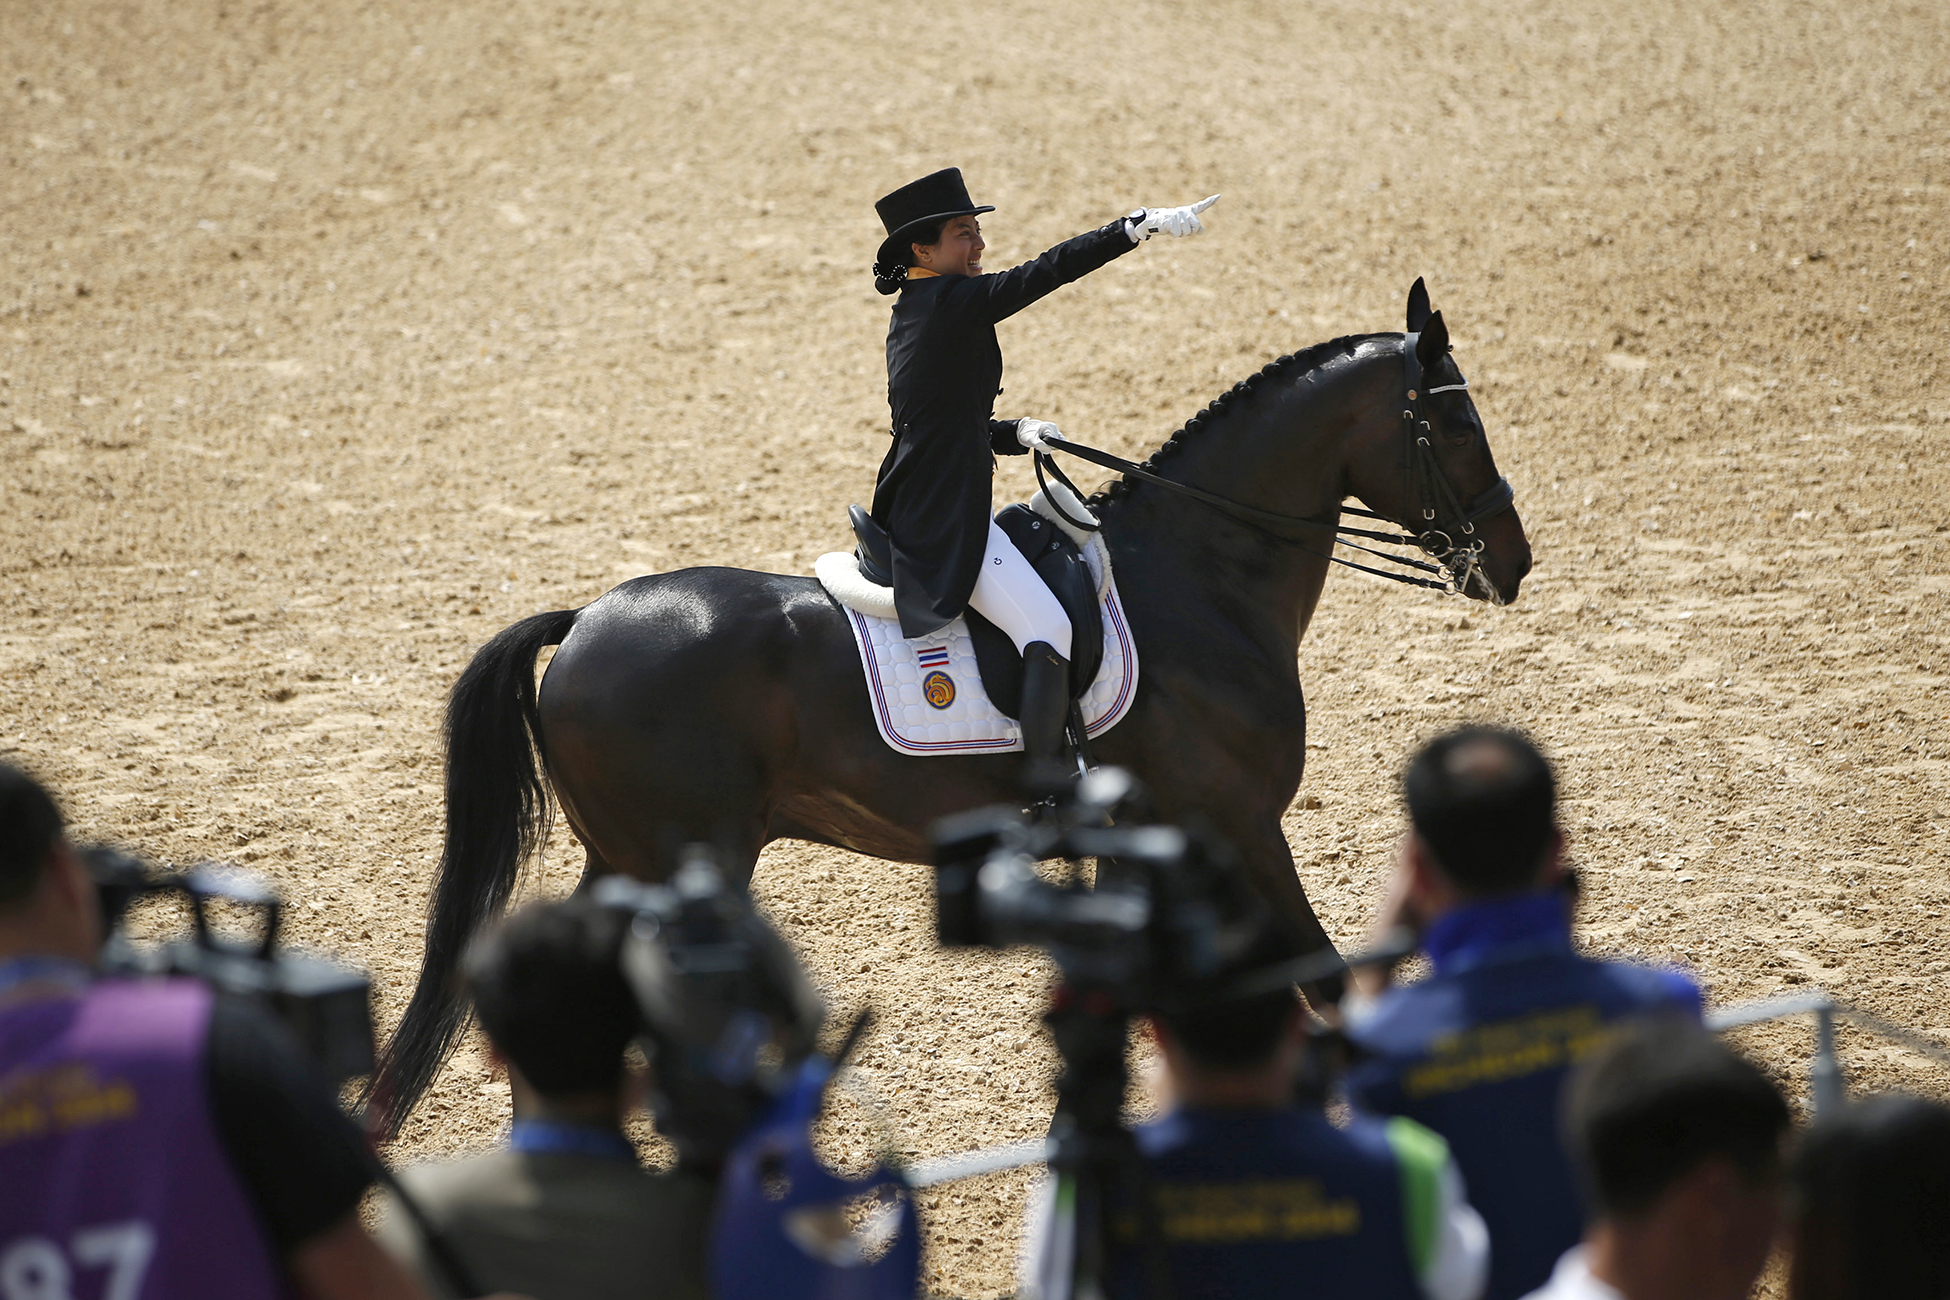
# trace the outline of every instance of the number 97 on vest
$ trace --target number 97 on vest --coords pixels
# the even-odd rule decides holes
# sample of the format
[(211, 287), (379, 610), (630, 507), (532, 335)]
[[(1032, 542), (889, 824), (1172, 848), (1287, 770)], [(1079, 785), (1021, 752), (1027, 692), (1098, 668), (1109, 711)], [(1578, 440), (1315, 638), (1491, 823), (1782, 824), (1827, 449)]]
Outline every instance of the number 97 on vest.
[(84, 1296), (100, 1295), (101, 1300), (137, 1300), (155, 1245), (155, 1234), (148, 1224), (135, 1220), (76, 1229), (66, 1247), (45, 1236), (23, 1236), (0, 1244), (0, 1300), (77, 1300), (76, 1273), (85, 1270), (106, 1270), (106, 1277), (98, 1286), (90, 1278), (79, 1293)]

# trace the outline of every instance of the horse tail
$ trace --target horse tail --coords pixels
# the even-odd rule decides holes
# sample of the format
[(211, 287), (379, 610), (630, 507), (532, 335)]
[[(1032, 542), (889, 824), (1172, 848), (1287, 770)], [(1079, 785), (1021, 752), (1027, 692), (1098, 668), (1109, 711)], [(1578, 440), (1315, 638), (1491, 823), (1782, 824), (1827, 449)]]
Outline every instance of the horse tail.
[(444, 846), (429, 907), (421, 972), (403, 1018), (383, 1051), (366, 1097), (368, 1122), (378, 1138), (394, 1137), (460, 1039), (467, 1017), (457, 980), (461, 958), (475, 933), (504, 909), (523, 864), (547, 832), (549, 807), (540, 764), (541, 734), (534, 665), (541, 648), (562, 643), (580, 611), (555, 611), (535, 615), (503, 629), (478, 652), (453, 687), (446, 714), (446, 816)]

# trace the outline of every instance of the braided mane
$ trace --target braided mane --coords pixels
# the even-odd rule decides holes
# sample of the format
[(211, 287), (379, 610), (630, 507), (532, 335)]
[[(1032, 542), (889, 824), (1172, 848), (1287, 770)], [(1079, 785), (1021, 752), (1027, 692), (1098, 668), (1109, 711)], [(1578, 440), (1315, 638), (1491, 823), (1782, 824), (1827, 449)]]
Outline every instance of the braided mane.
[[(1246, 396), (1262, 383), (1274, 380), (1297, 380), (1333, 359), (1352, 355), (1360, 344), (1382, 335), (1367, 334), (1343, 336), (1279, 357), (1216, 397), (1169, 436), (1139, 467), (1156, 473), (1159, 465), (1180, 453), (1189, 437), (1201, 433), (1224, 415), (1236, 400)], [(1086, 503), (1093, 508), (1117, 502), (1129, 493), (1135, 482), (1128, 477), (1120, 476), (1089, 497)]]

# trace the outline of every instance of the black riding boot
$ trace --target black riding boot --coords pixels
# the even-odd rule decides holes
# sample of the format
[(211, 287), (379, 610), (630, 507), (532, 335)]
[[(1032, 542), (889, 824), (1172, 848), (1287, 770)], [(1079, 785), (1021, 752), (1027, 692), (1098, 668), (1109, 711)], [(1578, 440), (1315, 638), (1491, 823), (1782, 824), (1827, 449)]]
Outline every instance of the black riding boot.
[(1070, 709), (1069, 662), (1044, 641), (1031, 642), (1024, 650), (1024, 673), (1020, 716), (1026, 759), (1025, 777), (1033, 789), (1061, 785), (1071, 773), (1066, 760), (1065, 731)]

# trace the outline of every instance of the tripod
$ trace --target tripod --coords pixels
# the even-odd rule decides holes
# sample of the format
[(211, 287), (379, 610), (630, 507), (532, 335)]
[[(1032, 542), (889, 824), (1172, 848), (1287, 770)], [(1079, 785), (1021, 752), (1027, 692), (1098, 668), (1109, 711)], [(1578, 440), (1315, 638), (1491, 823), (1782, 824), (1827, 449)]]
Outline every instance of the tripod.
[[(1133, 1136), (1119, 1121), (1127, 1084), (1126, 1051), (1131, 1011), (1116, 995), (1100, 987), (1079, 986), (1067, 969), (1045, 1017), (1062, 1061), (1049, 1164), (1055, 1182), (1049, 1242), (1043, 1258), (1043, 1300), (1110, 1300), (1120, 1250), (1130, 1239), (1129, 1225), (1134, 1217), (1145, 1300), (1173, 1300), (1172, 1280), (1150, 1175)], [(1059, 951), (1059, 965), (1069, 966)]]

